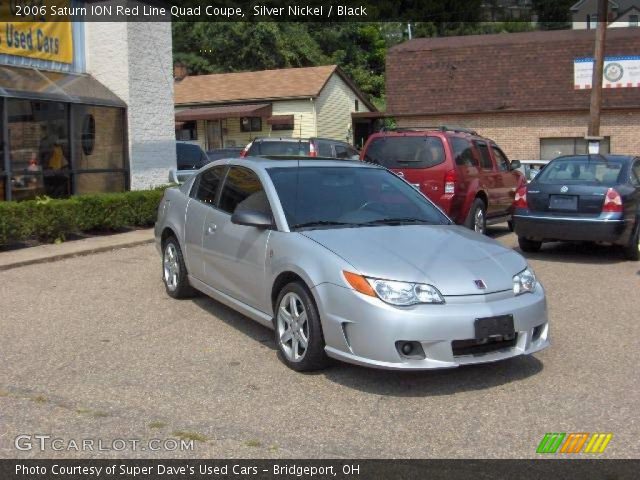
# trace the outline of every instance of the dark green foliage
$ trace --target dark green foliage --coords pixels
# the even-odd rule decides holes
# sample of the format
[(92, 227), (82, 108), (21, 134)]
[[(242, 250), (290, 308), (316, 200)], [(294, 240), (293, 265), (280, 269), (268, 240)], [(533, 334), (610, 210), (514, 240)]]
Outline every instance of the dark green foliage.
[(115, 231), (128, 227), (151, 227), (156, 219), (158, 205), (163, 195), (163, 188), (154, 190), (74, 196), (68, 199), (42, 199), (18, 202), (0, 202), (0, 245), (34, 239), (46, 242), (65, 239), (69, 234), (83, 232), (104, 232)]

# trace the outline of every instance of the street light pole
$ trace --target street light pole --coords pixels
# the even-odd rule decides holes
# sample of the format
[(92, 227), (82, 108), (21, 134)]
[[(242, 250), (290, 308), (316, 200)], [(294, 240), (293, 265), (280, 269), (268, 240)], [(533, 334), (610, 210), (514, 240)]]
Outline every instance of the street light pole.
[(592, 87), (590, 99), (590, 114), (587, 140), (589, 145), (589, 153), (594, 153), (596, 154), (600, 152), (600, 141), (603, 139), (600, 136), (600, 125), (602, 94), (602, 85), (604, 58), (605, 43), (607, 27), (608, 11), (608, 0), (598, 0), (598, 11), (594, 58), (594, 63), (592, 81)]

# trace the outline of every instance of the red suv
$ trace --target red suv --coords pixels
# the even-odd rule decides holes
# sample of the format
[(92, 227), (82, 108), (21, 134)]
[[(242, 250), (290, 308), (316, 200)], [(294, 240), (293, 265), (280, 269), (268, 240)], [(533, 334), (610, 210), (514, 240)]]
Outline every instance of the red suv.
[(519, 161), (510, 162), (500, 148), (491, 140), (480, 136), (475, 132), (467, 129), (447, 127), (425, 129), (399, 129), (377, 133), (370, 136), (361, 153), (361, 160), (381, 165), (391, 170), (412, 184), (437, 205), (458, 224), (462, 224), (481, 233), (485, 232), (486, 225), (508, 221), (511, 229), (512, 207), (516, 190), (527, 182), (517, 169), (520, 165)]

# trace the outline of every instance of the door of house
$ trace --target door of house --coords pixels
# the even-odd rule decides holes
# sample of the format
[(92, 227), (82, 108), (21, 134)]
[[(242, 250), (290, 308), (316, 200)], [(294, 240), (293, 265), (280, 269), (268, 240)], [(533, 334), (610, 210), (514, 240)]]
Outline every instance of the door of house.
[(206, 144), (207, 150), (211, 150), (215, 149), (222, 148), (222, 131), (221, 127), (220, 120), (206, 120), (206, 130), (207, 140)]

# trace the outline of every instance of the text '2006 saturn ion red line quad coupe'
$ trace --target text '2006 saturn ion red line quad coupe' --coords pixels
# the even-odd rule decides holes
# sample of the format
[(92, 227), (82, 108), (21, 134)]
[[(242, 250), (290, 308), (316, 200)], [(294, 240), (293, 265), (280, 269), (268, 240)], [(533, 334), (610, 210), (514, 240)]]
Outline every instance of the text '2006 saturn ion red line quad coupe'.
[(325, 367), (329, 357), (366, 366), (393, 369), (432, 369), (495, 361), (539, 351), (549, 345), (545, 292), (522, 255), (464, 227), (457, 226), (420, 192), (385, 168), (360, 162), (311, 159), (247, 158), (234, 160), (221, 160), (207, 165), (179, 188), (168, 188), (161, 203), (155, 231), (157, 246), (162, 255), (163, 278), (168, 295), (183, 298), (197, 289), (266, 326), (275, 329), (275, 342), (286, 365), (303, 372)]

